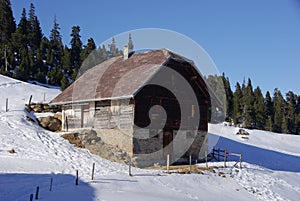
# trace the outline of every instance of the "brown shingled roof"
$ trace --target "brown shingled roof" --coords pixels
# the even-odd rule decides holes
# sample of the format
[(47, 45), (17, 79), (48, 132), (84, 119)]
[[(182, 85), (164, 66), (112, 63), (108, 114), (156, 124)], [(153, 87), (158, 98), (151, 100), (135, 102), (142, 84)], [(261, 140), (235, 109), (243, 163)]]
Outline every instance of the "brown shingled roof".
[(54, 104), (64, 104), (74, 102), (84, 102), (90, 100), (94, 100), (109, 99), (127, 97), (133, 97), (136, 92), (145, 84), (170, 57), (184, 58), (165, 49), (156, 50), (134, 54), (125, 61), (122, 56), (112, 58), (88, 70), (66, 89), (49, 103)]

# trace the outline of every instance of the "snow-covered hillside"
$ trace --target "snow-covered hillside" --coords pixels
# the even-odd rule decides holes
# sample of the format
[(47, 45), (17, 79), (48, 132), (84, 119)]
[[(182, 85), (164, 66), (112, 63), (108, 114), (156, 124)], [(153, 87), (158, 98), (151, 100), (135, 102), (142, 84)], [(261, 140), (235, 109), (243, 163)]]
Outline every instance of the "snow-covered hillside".
[[(11, 79), (0, 75), (0, 197), (0, 201), (29, 200), (29, 195), (35, 193), (36, 186), (40, 187), (40, 200), (48, 201), (53, 200), (94, 201), (99, 200), (179, 200), (283, 200), (299, 200), (300, 194), (300, 151), (299, 147), (300, 137), (253, 130), (249, 132), (249, 139), (245, 140), (236, 135), (236, 128), (219, 125), (209, 125), (209, 139), (211, 146), (215, 145), (218, 148), (225, 148), (229, 151), (243, 154), (243, 169), (232, 167), (234, 162), (228, 162), (228, 168), (215, 169), (216, 173), (206, 171), (202, 174), (167, 174), (160, 170), (150, 170), (132, 169), (133, 177), (128, 176), (128, 166), (114, 163), (91, 154), (88, 150), (76, 148), (65, 140), (55, 133), (44, 130), (34, 123), (25, 120), (24, 104), (28, 102), (29, 97), (33, 94), (33, 102), (41, 102), (50, 100), (61, 92), (56, 89), (46, 88)], [(79, 170), (79, 185), (75, 187), (75, 170)], [(92, 163), (96, 164), (94, 181), (91, 182)], [(5, 112), (6, 97), (9, 101), (9, 111)], [(210, 166), (216, 165), (221, 166), (223, 162), (210, 162)], [(51, 178), (53, 178), (53, 187), (50, 193), (49, 188)], [(15, 154), (8, 153), (10, 149), (15, 149)], [(203, 163), (198, 166), (205, 166)]]

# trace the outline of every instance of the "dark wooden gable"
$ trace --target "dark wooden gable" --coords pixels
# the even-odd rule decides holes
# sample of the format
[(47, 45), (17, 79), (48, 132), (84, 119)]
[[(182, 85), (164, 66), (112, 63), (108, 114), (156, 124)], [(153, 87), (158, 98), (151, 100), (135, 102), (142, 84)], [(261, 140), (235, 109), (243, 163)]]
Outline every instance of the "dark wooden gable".
[[(207, 131), (208, 117), (208, 113), (210, 105), (210, 96), (206, 84), (193, 65), (186, 60), (170, 57), (161, 68), (148, 83), (151, 83), (144, 86), (135, 96), (135, 107), (134, 124), (139, 127), (143, 128), (150, 125), (150, 129), (155, 129), (164, 128), (164, 130), (178, 130), (179, 128), (189, 130), (195, 130), (198, 126), (198, 130)], [(195, 105), (195, 103), (191, 102), (190, 95), (185, 90), (180, 91), (181, 86), (173, 76), (179, 73), (191, 87), (197, 98), (198, 105)], [(176, 93), (185, 98), (180, 104), (172, 92), (176, 91)], [(166, 116), (162, 115), (161, 110), (159, 107), (152, 107), (156, 105), (162, 106), (166, 112)], [(200, 115), (200, 120), (195, 124), (193, 120), (197, 114)], [(171, 70), (163, 72), (165, 68), (170, 68)], [(149, 115), (150, 108), (154, 108)], [(170, 88), (164, 88), (164, 84)], [(160, 83), (157, 85), (153, 83)], [(171, 73), (176, 71), (177, 73)], [(166, 119), (162, 118), (166, 117)]]

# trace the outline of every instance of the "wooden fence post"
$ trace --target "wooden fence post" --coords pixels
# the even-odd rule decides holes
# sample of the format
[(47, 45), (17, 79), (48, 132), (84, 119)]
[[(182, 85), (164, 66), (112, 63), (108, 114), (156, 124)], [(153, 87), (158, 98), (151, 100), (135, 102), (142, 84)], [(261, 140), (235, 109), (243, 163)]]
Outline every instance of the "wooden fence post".
[(38, 200), (39, 192), (39, 186), (37, 186), (36, 189), (35, 199)]
[(5, 108), (5, 112), (8, 112), (8, 97), (6, 100), (5, 106), (6, 104)]
[(129, 176), (132, 176), (131, 169), (131, 158), (129, 158)]
[(189, 169), (191, 173), (192, 169), (192, 165), (191, 167), (192, 163), (192, 158), (190, 154), (189, 159)]
[(33, 201), (33, 194), (30, 194), (30, 201)]
[(78, 183), (78, 170), (76, 170), (76, 179), (75, 184), (77, 187)]
[(94, 173), (95, 167), (95, 163), (93, 163), (92, 170), (92, 176), (91, 180), (94, 180)]
[(170, 165), (170, 157), (168, 153), (167, 158), (167, 173), (169, 173)]
[(66, 126), (66, 130), (68, 133), (68, 119), (66, 115), (65, 120)]
[(46, 93), (44, 91), (44, 95), (43, 99), (44, 103), (46, 98)]
[(53, 179), (51, 176), (50, 183), (50, 189), (49, 189), (51, 193), (52, 189)]
[(32, 99), (32, 95), (30, 95), (29, 101), (28, 105), (30, 109), (30, 107)]
[(240, 170), (242, 167), (242, 154), (240, 154)]
[(208, 168), (208, 162), (207, 155), (207, 151), (205, 151), (205, 156), (206, 164), (206, 168)]
[(226, 154), (226, 149), (224, 149), (224, 166), (226, 169), (226, 159), (227, 161)]

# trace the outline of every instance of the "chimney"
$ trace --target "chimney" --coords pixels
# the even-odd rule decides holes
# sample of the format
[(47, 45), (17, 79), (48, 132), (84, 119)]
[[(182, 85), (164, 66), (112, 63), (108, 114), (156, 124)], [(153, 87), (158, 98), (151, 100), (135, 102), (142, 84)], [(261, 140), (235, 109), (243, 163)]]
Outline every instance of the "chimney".
[(129, 56), (129, 50), (128, 45), (125, 45), (124, 47), (123, 56), (124, 60), (127, 60)]

